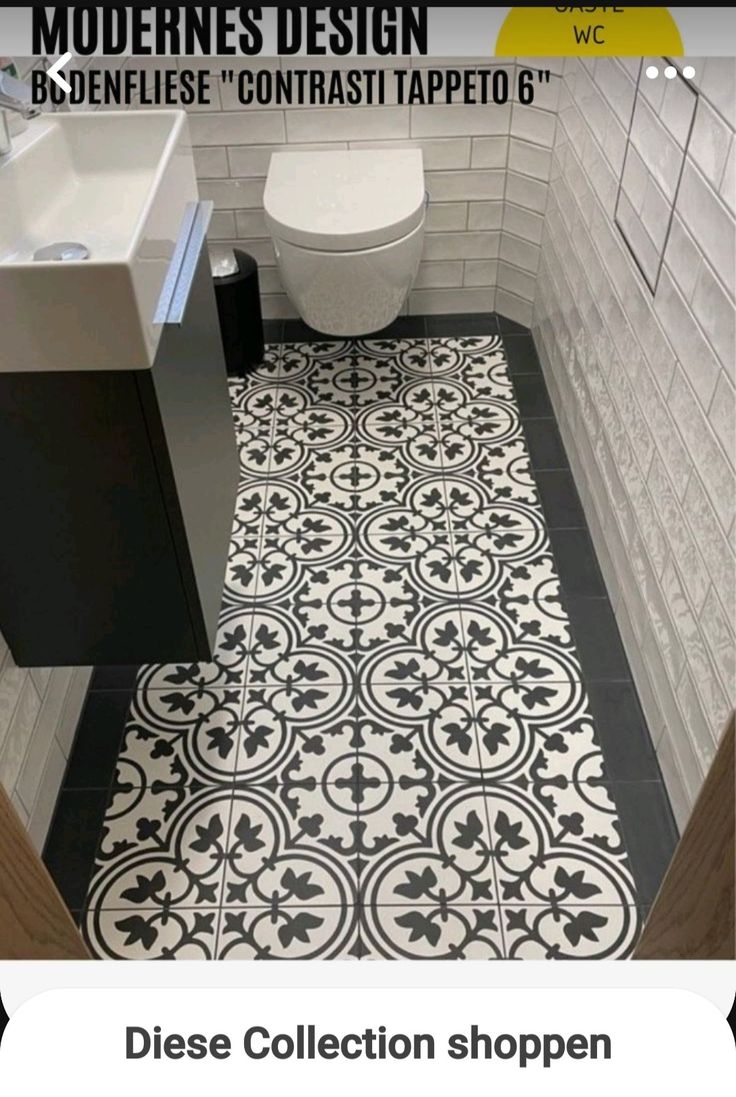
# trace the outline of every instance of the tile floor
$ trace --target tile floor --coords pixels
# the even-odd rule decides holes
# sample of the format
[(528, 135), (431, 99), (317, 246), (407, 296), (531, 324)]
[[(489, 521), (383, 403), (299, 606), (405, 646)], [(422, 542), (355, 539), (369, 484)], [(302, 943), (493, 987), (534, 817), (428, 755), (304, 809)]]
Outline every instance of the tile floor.
[[(589, 699), (602, 687), (626, 684), (628, 671), (602, 679), (585, 671), (568, 612), (587, 577), (573, 566), (563, 596), (553, 543), (580, 527), (564, 524), (567, 507), (580, 506), (563, 484), (547, 483), (544, 509), (540, 485), (556, 468), (534, 470), (529, 448), (560, 444), (522, 419), (522, 406), (547, 396), (509, 368), (506, 347), (518, 336), (479, 335), (271, 344), (262, 367), (231, 386), (241, 477), (216, 650), (211, 664), (141, 667), (132, 692), (102, 690), (96, 704), (112, 706), (122, 732), (110, 789), (97, 789), (91, 776), (64, 790), (68, 807), (105, 814), (93, 867), (67, 868), (67, 901), (77, 909), (92, 952), (105, 958), (364, 959), (624, 958), (632, 951), (648, 896), (635, 881), (616, 805), (630, 794), (619, 770), (637, 763), (607, 751)], [(658, 786), (656, 767), (632, 693), (643, 769), (629, 776)], [(617, 635), (610, 653), (594, 629), (586, 658), (617, 659)], [(64, 840), (57, 823), (46, 858), (58, 862)], [(596, 612), (611, 611), (598, 592)], [(631, 721), (614, 736), (631, 735)]]

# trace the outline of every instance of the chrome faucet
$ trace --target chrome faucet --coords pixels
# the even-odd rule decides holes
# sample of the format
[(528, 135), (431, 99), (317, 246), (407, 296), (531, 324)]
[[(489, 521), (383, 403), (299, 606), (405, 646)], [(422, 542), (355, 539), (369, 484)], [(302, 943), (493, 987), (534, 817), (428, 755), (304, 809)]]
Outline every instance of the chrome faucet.
[(3, 71), (0, 71), (0, 156), (9, 153), (12, 148), (12, 142), (8, 112), (16, 113), (27, 119), (37, 116), (41, 111), (33, 104), (31, 86)]

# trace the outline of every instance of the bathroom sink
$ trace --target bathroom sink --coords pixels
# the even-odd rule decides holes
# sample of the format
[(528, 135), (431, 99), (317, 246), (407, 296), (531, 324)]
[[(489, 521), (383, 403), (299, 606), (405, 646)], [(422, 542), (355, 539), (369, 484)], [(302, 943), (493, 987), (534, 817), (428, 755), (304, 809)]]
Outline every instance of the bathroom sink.
[[(162, 330), (154, 316), (188, 203), (197, 202), (198, 194), (185, 112), (164, 110), (131, 112), (87, 112), (44, 115), (31, 121), (26, 132), (15, 138), (12, 152), (0, 158), (0, 371), (148, 369), (153, 363)], [(34, 253), (56, 244), (80, 244), (87, 258), (34, 260)]]

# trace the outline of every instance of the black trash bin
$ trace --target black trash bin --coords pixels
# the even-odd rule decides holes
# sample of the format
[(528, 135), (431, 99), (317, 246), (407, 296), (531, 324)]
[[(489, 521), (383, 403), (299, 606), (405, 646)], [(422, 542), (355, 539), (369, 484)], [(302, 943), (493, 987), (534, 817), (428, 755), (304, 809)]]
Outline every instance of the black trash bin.
[(212, 258), (212, 269), (217, 307), (228, 375), (241, 376), (250, 368), (262, 363), (264, 354), (264, 339), (257, 263), (253, 257), (238, 249), (234, 249), (231, 253)]

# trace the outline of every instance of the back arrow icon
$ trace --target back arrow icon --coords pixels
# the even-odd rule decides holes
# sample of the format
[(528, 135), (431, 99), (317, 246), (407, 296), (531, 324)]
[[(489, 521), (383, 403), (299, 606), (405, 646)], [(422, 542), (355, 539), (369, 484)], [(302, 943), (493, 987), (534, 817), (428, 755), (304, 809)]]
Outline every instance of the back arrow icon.
[(67, 94), (72, 91), (71, 84), (60, 74), (60, 70), (72, 59), (72, 52), (66, 52), (58, 58), (56, 62), (47, 69), (47, 76), (50, 78)]

